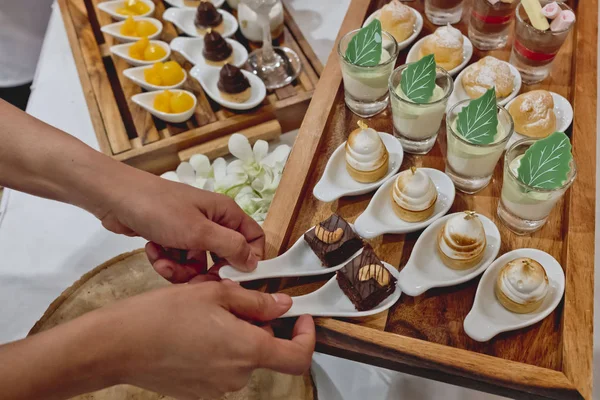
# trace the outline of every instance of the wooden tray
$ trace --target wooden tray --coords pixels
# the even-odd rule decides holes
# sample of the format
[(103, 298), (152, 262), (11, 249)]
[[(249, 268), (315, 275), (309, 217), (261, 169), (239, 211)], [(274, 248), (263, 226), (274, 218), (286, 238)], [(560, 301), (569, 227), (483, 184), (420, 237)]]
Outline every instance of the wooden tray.
[[(432, 379), (512, 397), (560, 399), (592, 399), (592, 349), (595, 192), (597, 0), (569, 2), (579, 17), (576, 26), (555, 60), (551, 74), (542, 84), (524, 87), (525, 91), (540, 88), (549, 89), (570, 99), (575, 111), (571, 134), (574, 154), (579, 169), (576, 181), (556, 207), (545, 227), (531, 236), (518, 237), (505, 228), (495, 214), (501, 188), (502, 164), (497, 166), (493, 180), (486, 189), (475, 195), (457, 194), (451, 212), (471, 209), (492, 218), (499, 227), (502, 239), (501, 254), (516, 248), (533, 247), (548, 252), (561, 262), (566, 274), (566, 290), (564, 299), (556, 310), (541, 322), (528, 328), (502, 334), (487, 343), (474, 342), (463, 331), (463, 320), (472, 306), (478, 279), (451, 288), (435, 289), (415, 298), (404, 295), (389, 311), (364, 320), (317, 319), (319, 351)], [(373, 194), (344, 198), (332, 203), (321, 203), (312, 196), (312, 191), (332, 153), (356, 125), (357, 118), (344, 104), (342, 79), (337, 55), (334, 51), (330, 56), (298, 136), (264, 227), (267, 234), (267, 249), (269, 258), (282, 252), (308, 229), (335, 211), (352, 222), (366, 207)], [(420, 232), (406, 235), (385, 235), (370, 241), (380, 258), (400, 268), (404, 266)], [(328, 280), (331, 275), (306, 279), (285, 279), (254, 284), (271, 291), (283, 290), (293, 294), (302, 294), (314, 290)], [(360, 26), (368, 15), (388, 0), (353, 0), (338, 36)], [(424, 156), (405, 155), (402, 170), (414, 165), (432, 167), (444, 171), (445, 137), (445, 123), (433, 151)], [(380, 131), (392, 132), (391, 110), (369, 119), (369, 125)], [(508, 61), (510, 47), (489, 53)], [(436, 28), (426, 20), (421, 37), (430, 33)], [(423, 1), (408, 4), (423, 12)], [(475, 51), (472, 63), (488, 53)], [(404, 63), (407, 49), (399, 55), (398, 65)], [(457, 26), (466, 34), (464, 21)]]
[[(268, 92), (267, 97), (259, 107), (248, 111), (234, 111), (223, 108), (205, 95), (199, 83), (190, 76), (184, 87), (198, 95), (198, 104), (194, 116), (184, 124), (168, 124), (155, 118), (130, 100), (131, 96), (141, 92), (141, 88), (123, 76), (122, 71), (130, 66), (127, 62), (110, 54), (109, 47), (117, 42), (110, 36), (99, 31), (101, 26), (114, 22), (110, 16), (98, 9), (97, 4), (102, 0), (58, 0), (84, 93), (101, 151), (118, 160), (154, 173), (175, 169), (179, 162), (178, 152), (223, 136), (272, 120), (277, 119), (284, 131), (298, 128), (305, 113), (322, 69), (320, 63), (288, 12), (285, 10), (285, 25), (283, 35), (276, 40), (297, 52), (302, 62), (303, 69), (298, 79), (286, 87)], [(166, 6), (162, 0), (154, 0), (156, 6), (155, 17), (163, 23), (162, 40), (168, 42), (179, 35), (175, 27), (161, 18)], [(184, 60), (182, 56), (174, 52), (172, 57), (188, 70), (193, 66)], [(236, 39), (243, 43), (252, 51), (251, 46), (238, 31)]]

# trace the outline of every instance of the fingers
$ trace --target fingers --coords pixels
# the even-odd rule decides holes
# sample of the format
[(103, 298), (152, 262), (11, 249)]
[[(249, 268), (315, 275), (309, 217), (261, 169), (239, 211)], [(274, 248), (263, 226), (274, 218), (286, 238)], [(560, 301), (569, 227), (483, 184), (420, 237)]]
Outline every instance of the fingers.
[(210, 222), (203, 227), (201, 240), (204, 248), (209, 251), (213, 252), (226, 259), (234, 268), (244, 271), (251, 271), (256, 268), (259, 257), (255, 254), (256, 246), (251, 246), (240, 232), (213, 222)]
[(245, 289), (238, 285), (226, 284), (228, 286), (221, 300), (221, 305), (233, 314), (245, 320), (256, 321), (269, 321), (279, 317), (289, 310), (292, 304), (291, 298), (287, 295), (279, 293), (277, 294), (269, 294)]
[[(149, 260), (159, 275), (173, 283), (186, 283), (198, 275), (206, 273), (207, 265), (206, 253), (202, 251), (192, 251), (185, 253), (178, 250), (171, 249), (167, 251), (161, 246), (152, 242), (148, 242), (145, 249)], [(219, 280), (215, 279), (207, 278), (206, 280)]]

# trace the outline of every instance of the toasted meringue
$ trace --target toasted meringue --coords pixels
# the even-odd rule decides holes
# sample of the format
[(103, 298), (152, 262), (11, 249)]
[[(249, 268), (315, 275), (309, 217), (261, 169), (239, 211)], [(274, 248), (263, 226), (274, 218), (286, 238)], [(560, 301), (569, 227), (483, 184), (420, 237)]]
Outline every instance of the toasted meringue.
[(439, 231), (437, 241), (437, 245), (438, 253), (445, 265), (451, 268), (461, 270), (467, 269), (476, 265), (482, 260), (486, 246), (486, 237), (484, 228), (482, 223), (475, 212), (471, 211), (467, 211), (464, 213), (458, 214), (449, 218)]
[(346, 143), (345, 148), (346, 167), (348, 172), (353, 179), (359, 182), (367, 183), (374, 182), (385, 176), (388, 170), (389, 158), (389, 154), (378, 132), (373, 129), (368, 127), (364, 122), (358, 121), (359, 128), (351, 132)]
[(461, 31), (449, 25), (437, 28), (435, 32), (425, 38), (419, 52), (419, 58), (422, 58), (433, 53), (437, 66), (441, 67), (448, 71), (454, 69), (463, 62), (463, 56), (464, 38)]
[(503, 306), (510, 311), (522, 314), (533, 312), (540, 307), (549, 291), (549, 281), (545, 270), (543, 266), (535, 260), (528, 258), (518, 258), (511, 261), (502, 267), (496, 281), (495, 290), (496, 297)]
[(403, 4), (397, 0), (393, 0), (382, 8), (380, 17), (379, 17), (383, 30), (389, 32), (395, 38), (397, 42), (401, 42), (405, 40), (414, 32), (414, 28), (416, 21), (415, 15), (411, 8)]
[(411, 169), (403, 171), (398, 175), (394, 183), (391, 194), (393, 208), (398, 217), (408, 222), (418, 222), (426, 220), (433, 214), (438, 194), (435, 185), (429, 176), (424, 172), (412, 166)]

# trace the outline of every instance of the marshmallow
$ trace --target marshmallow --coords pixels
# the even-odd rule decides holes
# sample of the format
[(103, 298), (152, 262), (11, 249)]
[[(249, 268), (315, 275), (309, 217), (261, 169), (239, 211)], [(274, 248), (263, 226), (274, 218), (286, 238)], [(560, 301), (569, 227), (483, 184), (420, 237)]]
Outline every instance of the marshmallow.
[(554, 19), (560, 14), (561, 10), (560, 6), (555, 2), (553, 2), (546, 5), (542, 8), (542, 13), (546, 18), (550, 19)]
[(565, 30), (569, 28), (575, 21), (575, 15), (572, 11), (568, 10), (562, 10), (556, 18), (552, 22), (550, 26), (551, 31), (556, 32)]

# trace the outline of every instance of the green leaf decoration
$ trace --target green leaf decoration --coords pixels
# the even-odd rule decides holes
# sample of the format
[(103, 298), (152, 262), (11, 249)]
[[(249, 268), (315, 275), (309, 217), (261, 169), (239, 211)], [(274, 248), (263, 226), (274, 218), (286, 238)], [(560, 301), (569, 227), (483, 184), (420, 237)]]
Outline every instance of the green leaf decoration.
[(459, 112), (457, 126), (458, 133), (462, 135), (468, 142), (476, 144), (492, 144), (497, 133), (498, 120), (495, 87), (493, 87), (487, 90), (485, 94), (477, 99), (473, 100)]
[(430, 54), (415, 62), (408, 65), (402, 73), (400, 85), (403, 92), (411, 101), (420, 104), (427, 103), (432, 96), (435, 87), (436, 73), (436, 65), (434, 55)]
[(520, 161), (520, 165), (517, 171), (519, 180), (529, 186), (544, 189), (554, 189), (563, 185), (567, 178), (570, 171), (570, 163), (572, 159), (570, 139), (562, 132), (556, 132), (546, 138), (536, 141), (533, 145), (529, 147)]
[(382, 33), (381, 24), (378, 19), (375, 19), (365, 27), (359, 30), (349, 43), (345, 55), (346, 59), (351, 63), (360, 66), (374, 66), (380, 63), (382, 51)]

